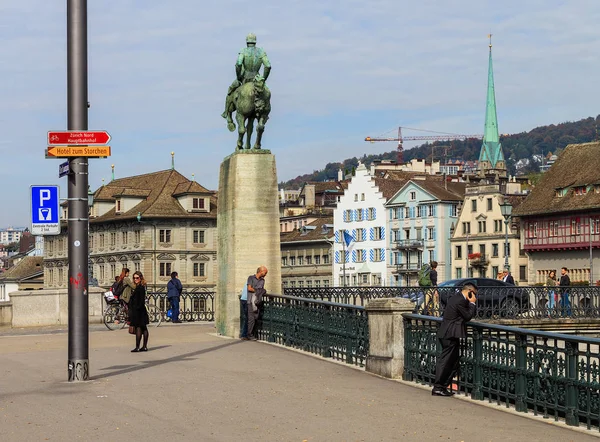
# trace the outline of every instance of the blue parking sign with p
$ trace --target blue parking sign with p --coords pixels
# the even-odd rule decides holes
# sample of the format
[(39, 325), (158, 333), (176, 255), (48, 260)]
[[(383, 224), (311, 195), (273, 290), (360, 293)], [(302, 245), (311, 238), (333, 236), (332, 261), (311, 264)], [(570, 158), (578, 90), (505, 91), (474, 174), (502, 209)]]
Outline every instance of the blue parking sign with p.
[(31, 186), (32, 230), (32, 234), (37, 235), (53, 235), (60, 234), (59, 190), (59, 186)]

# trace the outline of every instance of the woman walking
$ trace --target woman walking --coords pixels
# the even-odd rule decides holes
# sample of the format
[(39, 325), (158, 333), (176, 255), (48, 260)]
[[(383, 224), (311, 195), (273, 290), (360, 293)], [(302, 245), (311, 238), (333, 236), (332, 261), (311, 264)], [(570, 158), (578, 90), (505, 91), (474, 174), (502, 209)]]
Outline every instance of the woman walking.
[[(132, 293), (129, 303), (129, 314), (130, 326), (135, 327), (136, 345), (132, 352), (147, 351), (147, 346), (149, 334), (147, 325), (149, 324), (149, 317), (145, 306), (146, 290), (146, 282), (143, 277), (143, 275), (139, 270), (133, 273), (133, 281), (135, 285), (135, 288)], [(140, 348), (140, 343), (143, 335), (143, 347)]]
[(557, 296), (555, 288), (557, 284), (556, 277), (556, 272), (553, 270), (549, 272), (548, 277), (546, 282), (546, 286), (548, 289), (548, 317), (552, 317), (552, 310), (554, 310), (557, 300)]

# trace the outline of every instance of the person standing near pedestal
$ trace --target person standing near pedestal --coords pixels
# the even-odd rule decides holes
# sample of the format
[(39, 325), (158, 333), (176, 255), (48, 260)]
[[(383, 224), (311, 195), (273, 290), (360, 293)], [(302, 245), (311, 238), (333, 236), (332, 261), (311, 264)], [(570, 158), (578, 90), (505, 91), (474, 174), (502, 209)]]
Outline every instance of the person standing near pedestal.
[(167, 297), (171, 305), (172, 309), (172, 323), (182, 323), (179, 319), (179, 313), (180, 297), (183, 289), (182, 284), (178, 278), (178, 272), (171, 272), (171, 280), (167, 284), (167, 291), (168, 289)]
[[(247, 306), (248, 294), (248, 284), (247, 281), (242, 290), (240, 298), (240, 322), (241, 320), (240, 329), (240, 339), (244, 340), (248, 340), (248, 310)], [(247, 279), (249, 280), (254, 275), (252, 275)]]
[(248, 339), (253, 340), (257, 340), (257, 335), (256, 324), (258, 320), (260, 307), (262, 302), (262, 298), (266, 291), (264, 287), (265, 282), (263, 278), (267, 275), (268, 271), (265, 266), (260, 266), (257, 270), (256, 274), (249, 277), (247, 282), (248, 296), (247, 306), (248, 318)]

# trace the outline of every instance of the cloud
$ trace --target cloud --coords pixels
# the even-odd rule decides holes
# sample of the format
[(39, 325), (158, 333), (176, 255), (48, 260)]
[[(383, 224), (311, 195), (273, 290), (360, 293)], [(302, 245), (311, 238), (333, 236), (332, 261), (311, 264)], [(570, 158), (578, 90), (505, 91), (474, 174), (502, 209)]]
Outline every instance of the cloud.
[[(113, 156), (106, 160), (91, 160), (90, 180), (94, 188), (110, 177), (110, 164), (115, 164), (117, 177), (170, 168), (170, 151), (176, 151), (176, 168), (209, 188), (217, 188), (219, 163), (235, 148), (235, 134), (229, 134), (221, 117), (225, 92), (234, 77), (234, 62), (248, 32), (255, 32), (274, 66), (269, 82), (273, 95), (273, 113), (265, 131), (264, 145), (277, 155), (279, 180), (285, 180), (347, 157), (392, 150), (394, 144), (365, 144), (364, 136), (379, 134), (398, 125), (458, 133), (481, 133), (483, 125), (487, 76), (487, 34), (492, 32), (499, 125), (502, 132), (519, 132), (539, 125), (596, 115), (600, 92), (593, 85), (600, 63), (595, 55), (600, 47), (600, 10), (594, 1), (541, 0), (492, 2), (465, 0), (459, 2), (378, 0), (364, 1), (265, 0), (257, 4), (239, 0), (199, 3), (191, 0), (160, 1), (106, 0), (89, 3), (89, 128), (108, 130), (113, 137)], [(31, 184), (60, 183), (66, 192), (66, 183), (56, 177), (57, 162), (43, 158), (46, 131), (66, 128), (66, 2), (0, 0), (0, 97), (1, 154), (4, 178), (11, 180), (11, 192), (3, 192), (0, 204), (11, 209), (0, 211), (0, 225), (28, 223), (27, 190)]]

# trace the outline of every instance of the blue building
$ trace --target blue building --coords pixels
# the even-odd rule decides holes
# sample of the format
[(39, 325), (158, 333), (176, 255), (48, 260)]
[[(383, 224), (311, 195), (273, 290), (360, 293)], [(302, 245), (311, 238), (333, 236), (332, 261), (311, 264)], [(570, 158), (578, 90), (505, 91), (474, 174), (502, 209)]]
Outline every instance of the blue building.
[(438, 264), (438, 282), (451, 279), (452, 259), (450, 243), (451, 231), (455, 226), (464, 197), (466, 183), (444, 181), (440, 176), (425, 175), (411, 178), (385, 205), (388, 215), (387, 227), (389, 240), (388, 245), (389, 256), (387, 273), (389, 277), (387, 285), (410, 286), (417, 285), (417, 274), (422, 265), (435, 260)]

